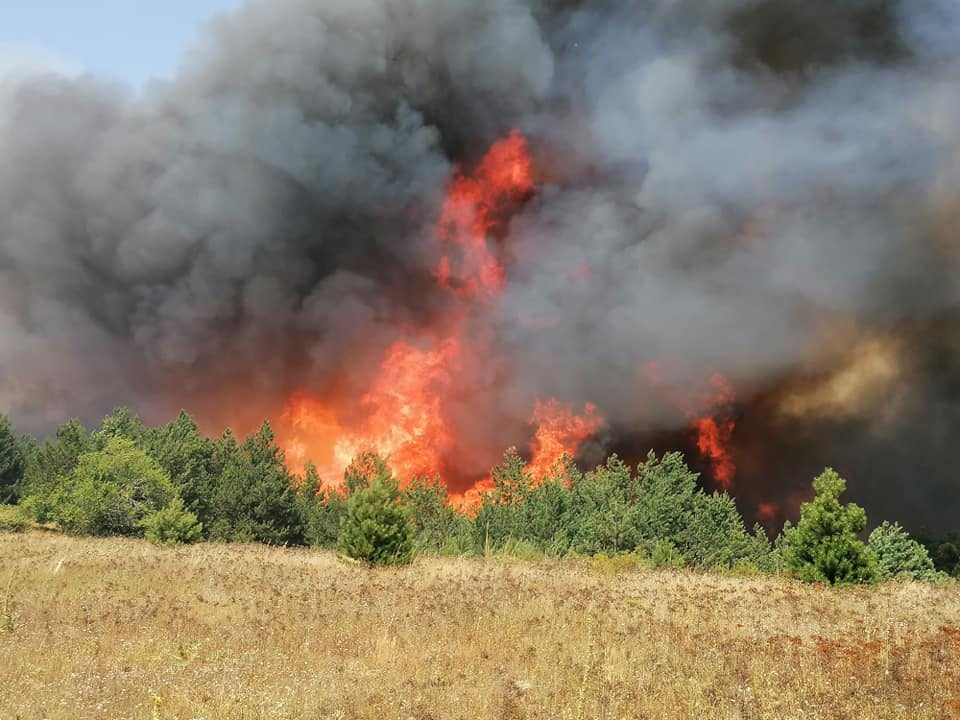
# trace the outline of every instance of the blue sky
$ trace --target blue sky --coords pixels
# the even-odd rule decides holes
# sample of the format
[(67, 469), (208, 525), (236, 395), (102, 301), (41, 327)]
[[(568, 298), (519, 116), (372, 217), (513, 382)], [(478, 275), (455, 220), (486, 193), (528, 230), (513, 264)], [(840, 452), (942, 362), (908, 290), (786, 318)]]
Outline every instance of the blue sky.
[(150, 78), (171, 76), (176, 69), (183, 51), (192, 41), (205, 20), (219, 11), (240, 5), (242, 0), (0, 0), (0, 67), (24, 62), (50, 64), (69, 70), (89, 71), (140, 86)]

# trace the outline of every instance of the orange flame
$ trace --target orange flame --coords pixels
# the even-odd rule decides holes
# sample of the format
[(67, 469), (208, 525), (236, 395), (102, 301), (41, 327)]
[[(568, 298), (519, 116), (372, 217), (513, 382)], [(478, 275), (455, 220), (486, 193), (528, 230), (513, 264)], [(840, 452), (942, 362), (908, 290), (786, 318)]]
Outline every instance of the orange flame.
[[(498, 256), (497, 241), (504, 232), (510, 212), (533, 192), (532, 163), (524, 136), (515, 131), (493, 145), (476, 169), (468, 175), (459, 170), (448, 186), (435, 231), (441, 255), (434, 272), (440, 286), (450, 291), (453, 306), (442, 331), (435, 328), (416, 342), (399, 340), (389, 347), (370, 386), (350, 413), (338, 412), (344, 399), (316, 397), (304, 392), (292, 396), (281, 419), (281, 440), (290, 464), (301, 465), (308, 459), (315, 461), (328, 481), (335, 486), (353, 457), (369, 449), (389, 456), (391, 467), (405, 483), (414, 475), (442, 475), (445, 463), (467, 439), (458, 437), (446, 412), (455, 391), (471, 381), (463, 359), (490, 356), (491, 303), (499, 297), (506, 281), (506, 270)], [(536, 404), (532, 422), (538, 426), (531, 444), (533, 459), (530, 468), (538, 480), (548, 473), (564, 454), (575, 455), (582, 444), (604, 423), (596, 407), (587, 405), (582, 416), (555, 400)], [(465, 493), (451, 493), (451, 502), (465, 508), (475, 507), (488, 481), (481, 481)], [(503, 449), (490, 447), (491, 466)], [(483, 418), (492, 425), (502, 421), (496, 417)]]
[(730, 413), (736, 399), (733, 387), (725, 377), (719, 373), (710, 374), (708, 390), (698, 393), (677, 393), (668, 389), (680, 385), (680, 381), (669, 376), (670, 369), (677, 366), (684, 367), (681, 358), (664, 358), (646, 363), (640, 369), (638, 375), (645, 385), (659, 390), (667, 395), (667, 400), (687, 418), (696, 437), (696, 446), (701, 457), (709, 463), (709, 469), (715, 482), (725, 489), (732, 489), (737, 469), (730, 446), (737, 423)]
[(505, 268), (490, 250), (490, 237), (501, 228), (504, 207), (520, 200), (531, 192), (533, 187), (532, 165), (525, 138), (514, 130), (509, 136), (495, 143), (471, 177), (458, 174), (451, 183), (437, 223), (436, 235), (442, 243), (456, 245), (461, 255), (454, 260), (447, 254), (441, 258), (435, 273), (440, 285), (463, 296), (493, 297), (499, 295), (505, 283)]
[(436, 475), (441, 472), (443, 455), (455, 444), (443, 412), (442, 398), (449, 389), (459, 349), (456, 339), (446, 339), (436, 349), (424, 351), (399, 341), (388, 349), (379, 373), (370, 389), (361, 399), (361, 407), (369, 413), (359, 430), (344, 433), (337, 439), (333, 450), (336, 467), (346, 467), (354, 456), (370, 449), (389, 456), (393, 471), (405, 478), (420, 475)]
[(703, 403), (708, 409), (709, 415), (697, 418), (692, 425), (697, 434), (697, 447), (702, 457), (710, 462), (714, 479), (723, 489), (731, 489), (736, 473), (736, 465), (733, 459), (730, 444), (736, 424), (734, 418), (723, 415), (735, 401), (735, 395), (729, 382), (717, 372), (710, 377), (710, 382), (716, 393), (706, 398)]
[(538, 426), (531, 444), (532, 458), (527, 468), (536, 482), (540, 482), (554, 471), (564, 456), (574, 457), (585, 441), (594, 436), (604, 424), (604, 419), (594, 405), (586, 403), (583, 414), (576, 414), (571, 407), (554, 399), (543, 402), (537, 402), (531, 421)]

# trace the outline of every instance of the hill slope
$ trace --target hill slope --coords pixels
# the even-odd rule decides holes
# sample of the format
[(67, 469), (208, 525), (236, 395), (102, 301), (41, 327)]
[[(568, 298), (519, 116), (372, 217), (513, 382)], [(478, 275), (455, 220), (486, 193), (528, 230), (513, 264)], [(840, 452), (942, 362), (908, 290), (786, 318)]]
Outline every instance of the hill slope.
[(370, 571), (343, 564), (330, 554), (252, 546), (205, 545), (166, 550), (139, 541), (77, 539), (41, 534), (0, 536), (0, 717), (91, 718), (377, 718), (657, 718), (942, 718), (960, 714), (960, 596), (955, 588), (907, 584), (834, 591), (773, 579), (750, 579), (668, 572), (601, 573), (591, 561), (523, 562), (423, 559), (403, 571)]

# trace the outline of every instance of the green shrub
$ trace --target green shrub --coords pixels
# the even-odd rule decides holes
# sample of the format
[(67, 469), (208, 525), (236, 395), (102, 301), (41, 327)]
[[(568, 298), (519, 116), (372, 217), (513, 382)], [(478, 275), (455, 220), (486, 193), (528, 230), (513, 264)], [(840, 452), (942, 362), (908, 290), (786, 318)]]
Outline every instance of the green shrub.
[(866, 515), (863, 509), (854, 504), (841, 504), (839, 498), (846, 488), (846, 481), (829, 467), (812, 483), (816, 494), (814, 501), (802, 504), (800, 520), (795, 527), (785, 528), (781, 550), (784, 562), (793, 575), (802, 581), (840, 584), (870, 582), (876, 578), (876, 556), (858, 537), (866, 526)]
[(594, 572), (603, 575), (615, 575), (627, 572), (631, 572), (650, 566), (650, 560), (642, 550), (638, 549), (633, 551), (608, 555), (600, 552), (592, 558), (591, 567)]
[(668, 541), (663, 540), (656, 543), (653, 548), (651, 554), (651, 562), (654, 567), (659, 568), (669, 568), (682, 569), (687, 565), (687, 561), (672, 543)]
[(202, 525), (194, 514), (186, 510), (182, 500), (178, 496), (166, 507), (149, 515), (141, 524), (144, 530), (144, 535), (146, 539), (157, 544), (168, 545), (190, 544), (198, 542), (203, 538)]
[(496, 551), (496, 555), (503, 557), (508, 557), (523, 560), (539, 560), (545, 557), (544, 551), (535, 543), (525, 539), (508, 538)]
[(29, 528), (30, 524), (30, 519), (20, 506), (4, 505), (0, 505), (0, 532), (5, 532), (16, 533), (23, 532)]
[(413, 557), (414, 530), (399, 502), (399, 493), (396, 482), (391, 478), (381, 476), (374, 479), (369, 486), (358, 490), (350, 495), (347, 502), (347, 514), (343, 522), (338, 542), (339, 549), (350, 557), (372, 566), (399, 565), (409, 564)]
[(141, 535), (143, 521), (154, 512), (168, 505), (175, 496), (171, 481), (159, 464), (135, 446), (131, 440), (120, 437), (113, 437), (106, 440), (103, 450), (85, 453), (79, 456), (76, 468), (60, 482), (53, 500), (53, 517), (68, 533), (83, 535)]
[(882, 579), (901, 577), (907, 577), (923, 581), (939, 580), (940, 574), (935, 570), (934, 563), (925, 547), (910, 537), (908, 533), (897, 523), (891, 524), (885, 520), (881, 525), (874, 529), (869, 536), (868, 545), (877, 557), (878, 576)]
[(80, 456), (85, 453), (98, 449), (85, 428), (77, 420), (70, 420), (57, 429), (55, 439), (48, 440), (33, 450), (28, 457), (23, 483), (22, 494), (23, 498), (22, 505), (27, 508), (37, 522), (43, 523), (54, 519), (56, 495), (62, 482), (75, 470)]

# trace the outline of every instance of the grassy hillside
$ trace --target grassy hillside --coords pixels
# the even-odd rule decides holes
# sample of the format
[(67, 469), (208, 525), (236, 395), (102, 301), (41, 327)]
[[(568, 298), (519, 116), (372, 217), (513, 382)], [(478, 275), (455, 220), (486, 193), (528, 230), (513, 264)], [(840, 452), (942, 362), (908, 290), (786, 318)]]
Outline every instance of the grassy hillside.
[(140, 541), (79, 539), (38, 533), (0, 536), (0, 718), (189, 718), (222, 719), (433, 718), (646, 718), (658, 720), (697, 718), (960, 718), (960, 597), (956, 585), (893, 584), (836, 591), (767, 578), (751, 579), (661, 571), (611, 573), (612, 563), (565, 561), (523, 562), (423, 559), (403, 570), (371, 571), (344, 564), (330, 554), (252, 546), (203, 545), (165, 550)]

